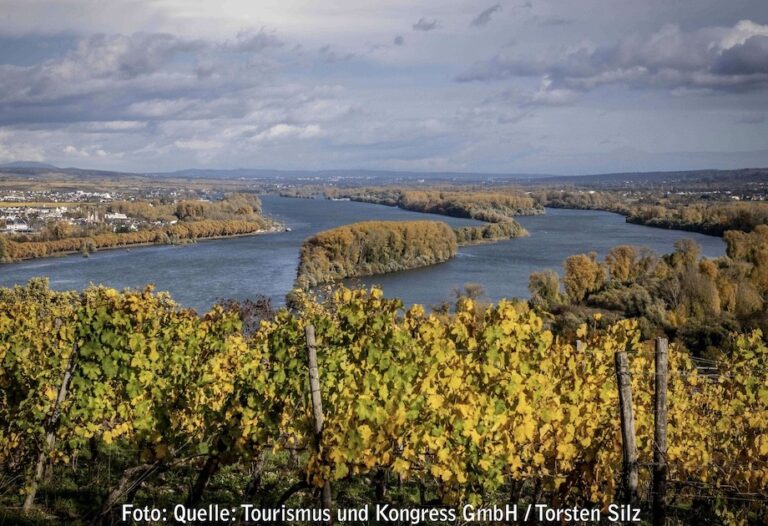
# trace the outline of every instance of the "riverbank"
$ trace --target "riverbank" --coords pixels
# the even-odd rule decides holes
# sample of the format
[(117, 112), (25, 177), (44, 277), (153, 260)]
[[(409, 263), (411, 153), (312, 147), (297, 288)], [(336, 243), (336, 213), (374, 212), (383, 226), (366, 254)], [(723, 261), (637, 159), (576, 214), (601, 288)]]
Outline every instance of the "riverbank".
[[(80, 242), (80, 247), (49, 252), (42, 254), (34, 254), (25, 256), (0, 259), (0, 264), (5, 264), (47, 258), (65, 257), (80, 254), (86, 257), (93, 253), (106, 251), (154, 246), (180, 246), (197, 243), (199, 241), (209, 241), (235, 238), (282, 232), (286, 230), (285, 226), (278, 224), (270, 228), (230, 234), (204, 235), (197, 237), (182, 238), (172, 242), (168, 237), (152, 241), (141, 241), (91, 247), (87, 247), (88, 240), (93, 238), (72, 238), (60, 241)], [(156, 234), (161, 231), (147, 231)], [(86, 250), (82, 250), (85, 242)], [(34, 243), (46, 243), (44, 242), (30, 242)]]
[[(720, 238), (729, 230), (751, 232), (758, 224), (768, 224), (768, 203), (757, 202), (697, 203), (667, 207), (659, 205), (618, 203), (583, 205), (559, 201), (544, 200), (544, 207), (569, 210), (590, 210), (614, 213), (622, 216), (627, 223), (661, 229), (695, 233)], [(709, 209), (717, 206), (716, 213)]]

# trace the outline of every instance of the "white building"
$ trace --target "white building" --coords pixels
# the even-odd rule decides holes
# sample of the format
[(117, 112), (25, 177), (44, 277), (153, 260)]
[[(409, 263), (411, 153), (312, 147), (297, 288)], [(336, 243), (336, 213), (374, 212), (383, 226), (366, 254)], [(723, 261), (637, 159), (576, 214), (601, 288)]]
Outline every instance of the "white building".
[(26, 232), (31, 230), (29, 226), (26, 222), (14, 222), (6, 224), (5, 229), (6, 232)]

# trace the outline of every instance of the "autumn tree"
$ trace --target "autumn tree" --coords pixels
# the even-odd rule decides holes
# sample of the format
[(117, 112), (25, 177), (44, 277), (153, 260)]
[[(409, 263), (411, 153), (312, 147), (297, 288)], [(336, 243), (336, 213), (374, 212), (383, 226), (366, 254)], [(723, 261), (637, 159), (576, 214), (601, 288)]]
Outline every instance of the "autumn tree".
[(368, 221), (346, 225), (321, 232), (305, 240), (301, 248), (296, 284), (297, 288), (307, 288), (348, 278), (373, 275), (425, 266), (446, 261), (456, 255), (457, 243), (455, 233), (447, 224), (437, 221)]
[(543, 270), (545, 271), (535, 272), (530, 275), (528, 289), (531, 294), (531, 299), (533, 304), (545, 308), (549, 308), (562, 302), (562, 297), (560, 291), (559, 275), (554, 270)]
[(580, 254), (572, 256), (566, 259), (564, 266), (565, 272), (563, 279), (563, 283), (567, 293), (572, 302), (579, 303), (583, 301), (589, 294), (598, 290), (604, 285), (606, 277), (605, 268), (597, 261), (597, 254), (593, 252), (589, 254)]
[(52, 239), (56, 240), (60, 240), (69, 237), (73, 234), (73, 228), (71, 224), (67, 222), (63, 221), (57, 221), (49, 230), (49, 235)]
[(734, 231), (725, 232), (724, 239), (727, 245), (727, 253), (730, 258), (747, 263), (751, 265), (750, 278), (762, 295), (768, 293), (768, 225), (758, 225), (753, 232), (749, 233)]
[(636, 247), (629, 245), (620, 245), (613, 248), (608, 254), (605, 259), (606, 265), (610, 274), (611, 278), (620, 282), (627, 282), (633, 277), (638, 256)]
[(9, 248), (9, 242), (4, 236), (0, 235), (0, 263), (4, 263), (12, 260)]
[(681, 276), (680, 280), (682, 291), (683, 301), (687, 307), (690, 316), (697, 318), (703, 318), (707, 316), (715, 316), (720, 314), (721, 308), (719, 293), (713, 278), (697, 269), (686, 269)]
[(738, 317), (745, 318), (751, 316), (763, 310), (765, 304), (762, 297), (754, 285), (748, 282), (741, 282), (738, 287), (737, 293), (735, 297), (735, 312)]
[(694, 266), (699, 260), (701, 253), (701, 247), (694, 241), (690, 239), (680, 239), (674, 243), (675, 250), (671, 258), (673, 265), (677, 268), (689, 268)]
[(462, 287), (456, 287), (453, 289), (453, 293), (457, 300), (461, 298), (468, 298), (473, 300), (477, 300), (483, 297), (486, 293), (486, 291), (482, 284), (470, 282), (466, 282)]

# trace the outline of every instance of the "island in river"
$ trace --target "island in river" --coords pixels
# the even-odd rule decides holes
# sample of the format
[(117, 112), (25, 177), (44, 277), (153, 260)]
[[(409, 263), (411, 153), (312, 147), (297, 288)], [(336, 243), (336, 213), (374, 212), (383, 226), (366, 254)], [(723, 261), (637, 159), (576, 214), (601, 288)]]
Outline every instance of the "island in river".
[(336, 282), (346, 278), (363, 277), (423, 267), (447, 261), (456, 255), (458, 245), (455, 232), (443, 221), (365, 221), (339, 227), (319, 233), (305, 240), (301, 248), (296, 286), (305, 290), (320, 284)]

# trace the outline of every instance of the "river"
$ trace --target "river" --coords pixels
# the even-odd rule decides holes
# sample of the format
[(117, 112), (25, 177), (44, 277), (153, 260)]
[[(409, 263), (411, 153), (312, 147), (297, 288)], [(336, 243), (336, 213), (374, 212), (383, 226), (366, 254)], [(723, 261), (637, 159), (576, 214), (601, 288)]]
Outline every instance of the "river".
[[(365, 220), (401, 220), (438, 219), (455, 226), (478, 223), (474, 221), (412, 212), (384, 206), (344, 201), (310, 200), (262, 196), (264, 212), (290, 227), (291, 232), (206, 241), (191, 245), (142, 247), (97, 252), (86, 258), (75, 256), (34, 260), (0, 266), (0, 287), (21, 284), (36, 276), (48, 276), (54, 289), (80, 289), (92, 284), (103, 284), (120, 289), (154, 283), (158, 290), (168, 290), (180, 304), (205, 311), (218, 299), (269, 296), (277, 306), (282, 303), (295, 278), (299, 248), (305, 238), (316, 232), (344, 224)], [(435, 266), (362, 279), (362, 284), (381, 284), (387, 296), (401, 297), (405, 302), (432, 305), (451, 299), (453, 289), (468, 283), (480, 283), (484, 288), (488, 299), (497, 300), (503, 297), (528, 297), (527, 284), (530, 273), (544, 268), (561, 269), (562, 262), (568, 255), (595, 250), (601, 257), (614, 245), (629, 244), (648, 247), (660, 253), (671, 252), (677, 239), (692, 238), (701, 245), (703, 254), (710, 257), (723, 256), (725, 247), (722, 239), (693, 233), (658, 229), (626, 223), (621, 215), (596, 211), (549, 209), (545, 215), (517, 218), (531, 233), (530, 237), (461, 248), (455, 259)]]

